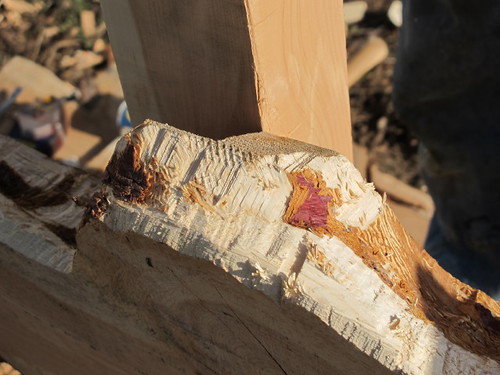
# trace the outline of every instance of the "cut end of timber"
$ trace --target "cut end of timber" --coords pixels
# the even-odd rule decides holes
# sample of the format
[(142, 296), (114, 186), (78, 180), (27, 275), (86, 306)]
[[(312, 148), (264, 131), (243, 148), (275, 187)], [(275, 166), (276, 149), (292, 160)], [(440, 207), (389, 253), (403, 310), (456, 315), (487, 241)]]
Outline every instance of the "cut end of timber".
[[(106, 172), (104, 193), (110, 207), (96, 216), (114, 230), (135, 232), (170, 246), (176, 251), (212, 262), (246, 285), (262, 291), (278, 301), (296, 304), (315, 314), (335, 330), (351, 325), (364, 327), (366, 336), (380, 341), (381, 348), (391, 353), (385, 360), (380, 354), (377, 358), (385, 366), (411, 373), (426, 373), (434, 360), (444, 369), (465, 352), (468, 358), (459, 361), (462, 371), (485, 363), (492, 369), (498, 369), (500, 338), (500, 304), (482, 292), (462, 283), (446, 272), (406, 234), (390, 209), (347, 159), (329, 150), (265, 134), (253, 134), (216, 141), (198, 136), (148, 120), (120, 141)], [(278, 285), (269, 280), (278, 275), (284, 282)], [(360, 342), (353, 342), (360, 350), (364, 350)], [(193, 244), (192, 238), (204, 239)], [(241, 268), (250, 262), (252, 267)]]

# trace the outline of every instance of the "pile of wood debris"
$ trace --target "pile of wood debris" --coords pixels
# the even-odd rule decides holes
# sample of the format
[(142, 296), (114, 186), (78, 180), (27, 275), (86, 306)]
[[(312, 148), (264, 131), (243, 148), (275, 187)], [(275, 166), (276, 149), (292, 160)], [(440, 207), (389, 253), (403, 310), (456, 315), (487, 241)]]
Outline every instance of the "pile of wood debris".
[(67, 0), (59, 1), (55, 0), (43, 1), (4, 0), (0, 12), (0, 64), (4, 65), (12, 56), (23, 56), (45, 67), (67, 82), (76, 85), (87, 75), (91, 73), (90, 69), (106, 63), (111, 58), (109, 44), (106, 37), (106, 31), (98, 1), (85, 0), (73, 1)]
[(51, 156), (77, 166), (84, 166), (90, 161), (111, 141), (119, 134), (116, 123), (117, 111), (124, 100), (99, 3), (94, 0), (81, 0), (77, 1), (61, 0), (42, 1), (4, 0), (0, 8), (0, 133), (13, 136)]

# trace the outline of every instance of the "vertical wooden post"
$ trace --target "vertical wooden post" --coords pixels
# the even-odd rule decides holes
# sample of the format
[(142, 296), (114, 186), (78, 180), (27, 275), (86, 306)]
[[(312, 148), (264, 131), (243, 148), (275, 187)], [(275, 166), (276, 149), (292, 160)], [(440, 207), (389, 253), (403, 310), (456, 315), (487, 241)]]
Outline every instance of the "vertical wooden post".
[(300, 140), (338, 151), (351, 158), (352, 152), (346, 64), (345, 37), (341, 0), (276, 0), (272, 1), (264, 0), (149, 0), (137, 1), (101, 0), (107, 25), (125, 95), (134, 124), (148, 118), (169, 123), (179, 128), (217, 139), (250, 132), (263, 131)]

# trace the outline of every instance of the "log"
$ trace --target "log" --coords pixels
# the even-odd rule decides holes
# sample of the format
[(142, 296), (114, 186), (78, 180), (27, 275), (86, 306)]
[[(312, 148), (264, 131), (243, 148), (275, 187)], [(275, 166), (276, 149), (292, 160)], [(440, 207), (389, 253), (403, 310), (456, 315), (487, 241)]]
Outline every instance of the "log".
[(210, 1), (202, 0), (145, 0), (141, 1), (103, 0), (102, 5), (108, 31), (124, 92), (133, 124), (139, 124), (147, 118), (173, 124), (177, 127), (201, 135), (217, 139), (263, 130), (280, 136), (284, 136), (336, 150), (352, 159), (352, 145), (346, 62), (345, 33), (341, 0), (315, 0), (313, 7), (309, 0), (214, 0)]
[[(105, 173), (104, 183), (88, 200), (97, 183), (80, 171), (52, 162), (4, 138), (0, 139), (0, 321), (0, 356), (24, 373), (87, 374), (92, 371), (109, 374), (257, 374), (388, 374), (394, 372), (409, 374), (492, 374), (500, 372), (500, 303), (450, 276), (405, 233), (384, 201), (343, 156), (326, 149), (262, 133), (215, 141), (148, 120), (120, 140)], [(61, 236), (82, 216), (82, 225), (71, 235)]]

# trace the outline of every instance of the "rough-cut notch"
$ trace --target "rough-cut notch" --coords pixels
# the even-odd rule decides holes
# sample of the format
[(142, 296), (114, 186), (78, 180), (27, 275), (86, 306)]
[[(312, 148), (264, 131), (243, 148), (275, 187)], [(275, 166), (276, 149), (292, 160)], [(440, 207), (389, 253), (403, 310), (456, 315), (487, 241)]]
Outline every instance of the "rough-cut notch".
[(153, 174), (147, 172), (144, 166), (140, 160), (139, 146), (129, 138), (126, 146), (124, 150), (120, 152), (115, 152), (106, 169), (103, 182), (111, 186), (115, 195), (126, 201), (134, 203), (144, 203), (151, 195), (154, 178)]

